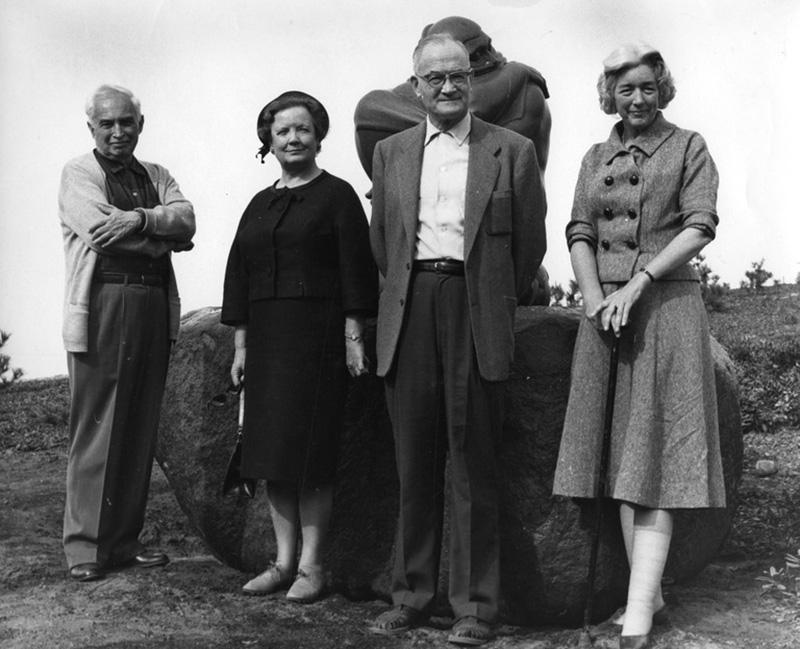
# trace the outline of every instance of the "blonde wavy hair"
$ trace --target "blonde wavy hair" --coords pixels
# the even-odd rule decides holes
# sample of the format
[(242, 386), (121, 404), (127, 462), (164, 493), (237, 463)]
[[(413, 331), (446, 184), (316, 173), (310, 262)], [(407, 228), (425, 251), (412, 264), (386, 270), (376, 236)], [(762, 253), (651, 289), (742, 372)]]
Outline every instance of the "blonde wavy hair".
[(672, 76), (660, 52), (648, 44), (641, 42), (624, 45), (614, 50), (603, 62), (604, 69), (597, 81), (597, 87), (600, 106), (604, 113), (612, 115), (617, 112), (614, 97), (614, 92), (618, 79), (625, 71), (643, 64), (653, 69), (656, 78), (658, 93), (658, 108), (666, 108), (676, 94), (676, 90)]

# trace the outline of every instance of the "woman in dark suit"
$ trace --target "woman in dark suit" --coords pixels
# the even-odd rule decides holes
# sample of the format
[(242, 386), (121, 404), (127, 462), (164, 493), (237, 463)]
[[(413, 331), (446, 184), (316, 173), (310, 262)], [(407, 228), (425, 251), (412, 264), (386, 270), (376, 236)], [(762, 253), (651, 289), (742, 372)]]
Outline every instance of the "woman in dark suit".
[[(243, 586), (244, 593), (259, 595), (290, 587), (286, 598), (304, 603), (318, 599), (324, 587), (321, 553), (330, 515), (339, 436), (342, 428), (347, 378), (369, 372), (362, 335), (364, 317), (375, 312), (377, 304), (377, 274), (369, 247), (367, 218), (351, 185), (319, 168), (315, 160), (330, 123), (322, 103), (305, 93), (293, 91), (282, 94), (262, 108), (257, 123), (261, 158), (272, 152), (281, 166), (281, 178), (253, 197), (242, 217), (230, 251), (225, 279), (221, 322), (235, 327), (235, 352), (230, 375), (235, 386), (247, 382), (241, 474), (245, 477), (266, 479), (270, 510), (277, 543), (277, 556), (265, 571)], [(296, 554), (298, 540), (303, 543), (298, 563)]]
[(620, 648), (641, 649), (647, 646), (654, 617), (664, 616), (660, 583), (672, 535), (672, 509), (725, 507), (725, 496), (720, 456), (714, 371), (707, 320), (696, 273), (689, 262), (715, 237), (718, 173), (701, 135), (666, 122), (661, 112), (675, 95), (673, 80), (659, 52), (645, 44), (620, 47), (607, 58), (598, 85), (602, 110), (621, 116), (606, 142), (594, 145), (583, 159), (567, 234), (573, 268), (583, 297), (585, 311), (576, 342), (570, 393), (553, 493), (575, 497), (594, 497), (601, 445), (611, 337), (621, 337), (618, 375), (606, 495), (620, 502), (621, 524), (631, 570), (626, 611), (616, 622), (622, 625)]

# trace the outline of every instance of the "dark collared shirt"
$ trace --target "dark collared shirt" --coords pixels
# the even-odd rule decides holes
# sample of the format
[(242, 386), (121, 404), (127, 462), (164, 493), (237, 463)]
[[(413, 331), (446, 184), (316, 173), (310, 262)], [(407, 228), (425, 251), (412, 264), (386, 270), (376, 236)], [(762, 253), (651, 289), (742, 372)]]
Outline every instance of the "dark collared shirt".
[(130, 211), (138, 207), (147, 208), (152, 208), (160, 204), (157, 192), (144, 167), (134, 157), (129, 165), (103, 157), (98, 151), (94, 150), (95, 157), (105, 173), (106, 177), (106, 189), (109, 203), (124, 211)]
[[(139, 208), (152, 208), (161, 204), (158, 194), (145, 168), (133, 157), (129, 165), (106, 158), (95, 149), (93, 153), (105, 174), (107, 199), (110, 204), (126, 212)], [(119, 256), (99, 255), (97, 267), (98, 272), (130, 272), (150, 274), (167, 274), (169, 267), (169, 259), (167, 255), (154, 259), (146, 256), (134, 255)]]

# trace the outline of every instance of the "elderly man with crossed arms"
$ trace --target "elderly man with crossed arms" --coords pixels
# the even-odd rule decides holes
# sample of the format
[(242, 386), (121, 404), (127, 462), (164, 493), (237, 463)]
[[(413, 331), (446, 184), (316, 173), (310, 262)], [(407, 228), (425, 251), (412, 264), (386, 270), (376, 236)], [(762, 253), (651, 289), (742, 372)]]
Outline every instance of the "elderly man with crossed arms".
[(133, 155), (144, 123), (139, 101), (124, 87), (103, 85), (87, 101), (88, 126), (96, 149), (65, 164), (59, 195), (59, 211), (66, 261), (66, 279), (63, 338), (67, 353), (71, 398), (63, 541), (70, 577), (81, 582), (102, 579), (107, 569), (130, 566), (150, 567), (166, 565), (168, 555), (145, 548), (138, 538), (143, 525), (161, 403), (171, 344), (178, 332), (180, 304), (170, 253), (191, 249), (195, 226), (194, 211), (167, 170), (158, 164), (138, 161)]

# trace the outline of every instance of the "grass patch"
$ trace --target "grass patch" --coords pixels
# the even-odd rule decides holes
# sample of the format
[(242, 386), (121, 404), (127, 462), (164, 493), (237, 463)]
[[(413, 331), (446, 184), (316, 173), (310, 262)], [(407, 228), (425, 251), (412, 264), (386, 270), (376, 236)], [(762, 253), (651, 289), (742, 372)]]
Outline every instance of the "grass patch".
[(709, 313), (710, 326), (714, 336), (727, 350), (735, 364), (739, 387), (743, 432), (771, 433), (784, 428), (800, 429), (800, 323), (800, 287), (792, 284), (761, 289), (758, 293), (736, 289), (726, 295), (724, 310)]
[(35, 451), (65, 446), (68, 439), (67, 427), (69, 414), (69, 389), (67, 377), (59, 378), (19, 381), (0, 389), (0, 451)]

